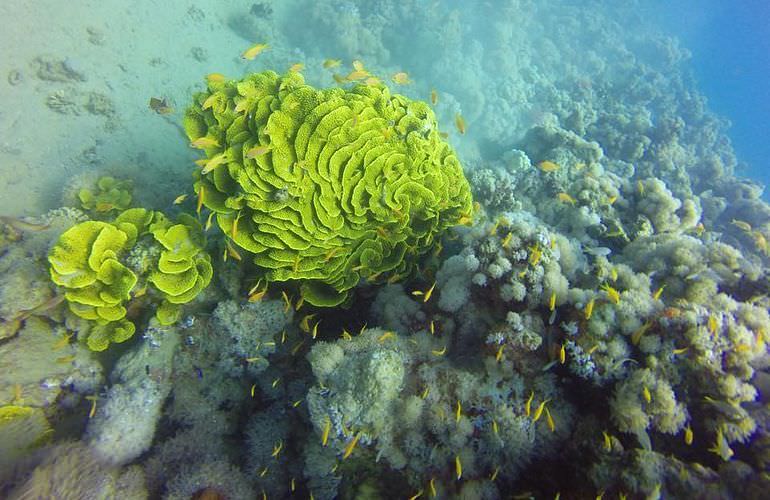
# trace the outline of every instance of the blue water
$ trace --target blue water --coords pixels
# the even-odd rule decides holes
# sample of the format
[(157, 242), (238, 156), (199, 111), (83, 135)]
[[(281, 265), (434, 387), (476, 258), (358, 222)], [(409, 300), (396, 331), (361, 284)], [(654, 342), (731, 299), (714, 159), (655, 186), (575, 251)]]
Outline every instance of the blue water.
[(770, 170), (766, 167), (770, 154), (770, 74), (770, 3), (765, 0), (743, 0), (739, 2), (729, 2), (717, 0), (675, 0), (656, 3), (655, 11), (663, 28), (679, 37), (683, 45), (692, 52), (692, 68), (700, 90), (707, 96), (710, 109), (729, 119), (732, 124), (729, 134), (740, 162), (745, 164), (743, 174), (760, 180), (766, 184), (770, 183)]

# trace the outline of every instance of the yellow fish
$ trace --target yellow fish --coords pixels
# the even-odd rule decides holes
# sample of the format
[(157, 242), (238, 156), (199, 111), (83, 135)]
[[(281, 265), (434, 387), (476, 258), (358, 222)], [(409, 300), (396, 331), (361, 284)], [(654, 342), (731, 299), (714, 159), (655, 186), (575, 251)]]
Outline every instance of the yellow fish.
[(693, 432), (691, 427), (689, 424), (685, 427), (684, 440), (686, 445), (691, 445), (693, 441)]
[(752, 226), (748, 223), (744, 221), (735, 219), (731, 219), (731, 224), (734, 225), (743, 231), (747, 232), (751, 232), (752, 230)]
[(620, 293), (613, 287), (606, 283), (600, 287), (600, 288), (606, 292), (608, 297), (611, 301), (617, 305), (620, 301)]
[(287, 70), (290, 72), (297, 73), (295, 72), (300, 72), (305, 69), (305, 65), (302, 63), (295, 63)]
[(545, 408), (546, 418), (547, 424), (550, 431), (551, 432), (555, 432), (555, 422), (548, 408), (547, 407)]
[(561, 192), (557, 194), (557, 198), (560, 202), (567, 203), (574, 205), (576, 204), (576, 200), (566, 192)]
[(431, 351), (433, 355), (438, 356), (442, 356), (446, 353), (447, 347), (445, 346), (440, 350), (433, 350)]
[(225, 82), (226, 78), (223, 74), (219, 73), (211, 73), (206, 76), (206, 79), (209, 84), (214, 83), (220, 83)]
[(531, 411), (531, 404), (533, 400), (534, 396), (534, 391), (531, 391), (530, 395), (528, 399), (525, 404), (525, 413), (529, 418)]
[(369, 77), (365, 79), (364, 84), (371, 87), (374, 86), (380, 85), (381, 83), (380, 79), (376, 77)]
[(718, 322), (716, 316), (712, 314), (712, 315), (709, 316), (708, 321), (708, 329), (711, 334), (715, 334), (717, 332), (718, 328)]
[(267, 145), (260, 145), (251, 148), (245, 153), (245, 158), (252, 159), (258, 156), (264, 155), (270, 151), (271, 147)]
[(174, 112), (173, 107), (169, 106), (165, 98), (161, 98), (151, 97), (149, 103), (149, 107), (154, 111), (159, 114), (164, 115), (169, 114)]
[(225, 164), (227, 161), (227, 157), (225, 153), (220, 153), (209, 160), (203, 168), (201, 172), (204, 175), (212, 171), (219, 166)]
[(700, 222), (695, 226), (694, 230), (697, 236), (701, 236), (705, 230), (705, 227), (702, 222)]
[(231, 232), (231, 236), (233, 240), (237, 240), (236, 239), (238, 235), (238, 226), (239, 220), (241, 217), (241, 211), (238, 211), (238, 212), (232, 226)]
[(329, 434), (331, 429), (331, 421), (327, 416), (326, 421), (322, 435), (322, 446), (327, 446)]
[(311, 336), (314, 340), (317, 336), (318, 330), (318, 325), (320, 324), (320, 320), (318, 321), (317, 321), (313, 327)]
[(220, 94), (217, 93), (213, 93), (207, 97), (202, 104), (202, 109), (205, 110), (211, 108), (216, 102), (220, 97)]
[(203, 136), (191, 142), (190, 145), (191, 147), (199, 149), (203, 149), (213, 147), (219, 147), (220, 145), (217, 140), (211, 137), (207, 136)]
[(603, 437), (604, 437), (603, 446), (606, 452), (607, 451), (611, 451), (613, 446), (612, 445), (612, 438), (606, 431), (602, 431)]
[(405, 72), (397, 72), (391, 78), (394, 83), (401, 85), (409, 84), (412, 83), (407, 73)]
[(239, 261), (243, 260), (241, 256), (234, 247), (230, 244), (229, 240), (226, 240), (226, 255), (228, 255), (235, 259), (235, 260)]
[(464, 135), (466, 131), (466, 124), (464, 119), (461, 114), (456, 114), (455, 119), (455, 124), (458, 131), (461, 135)]
[(560, 166), (556, 163), (551, 161), (545, 160), (546, 161), (542, 161), (538, 164), (538, 168), (544, 172), (554, 172), (559, 170)]
[(273, 457), (277, 457), (280, 453), (282, 449), (283, 445), (283, 441), (279, 440), (274, 446), (273, 451), (271, 456)]
[(590, 320), (594, 307), (595, 302), (595, 298), (591, 298), (586, 305), (584, 311), (584, 315), (586, 320)]
[(556, 303), (556, 294), (557, 293), (553, 292), (552, 293), (549, 300), (549, 311), (554, 311)]
[(188, 194), (182, 194), (174, 199), (173, 204), (176, 205), (181, 204), (188, 196)]
[(323, 68), (328, 69), (336, 68), (340, 66), (341, 64), (341, 60), (337, 59), (325, 59), (323, 63)]
[(352, 65), (355, 70), (358, 71), (365, 71), (364, 63), (360, 60), (357, 59), (352, 61)]
[(267, 284), (264, 289), (260, 291), (255, 290), (249, 294), (247, 301), (251, 303), (256, 302), (260, 302), (267, 292), (268, 288)]
[(360, 430), (346, 446), (345, 449), (343, 456), (343, 460), (347, 459), (352, 453), (355, 447), (361, 436)]
[(532, 266), (536, 266), (542, 258), (542, 251), (537, 242), (534, 247), (529, 247), (530, 252), (529, 259), (528, 257), (529, 262)]
[(347, 81), (353, 81), (362, 80), (370, 76), (369, 72), (364, 70), (354, 70), (345, 77), (346, 82)]
[(86, 396), (85, 399), (89, 400), (92, 402), (88, 417), (90, 419), (91, 419), (95, 416), (96, 410), (96, 406), (97, 396), (93, 395), (91, 396)]
[(538, 407), (535, 410), (533, 414), (532, 419), (533, 423), (538, 421), (541, 417), (543, 413), (546, 408), (546, 404), (551, 400), (547, 399), (543, 401), (542, 401)]
[(653, 323), (649, 321), (644, 324), (632, 334), (631, 339), (633, 345), (638, 345), (641, 339), (645, 332), (649, 329), (652, 324)]
[(438, 102), (438, 92), (434, 89), (432, 89), (430, 94), (430, 98), (431, 104), (435, 106)]
[(252, 60), (265, 50), (269, 48), (269, 44), (256, 44), (246, 50), (242, 53), (242, 57), (247, 60)]
[(455, 455), (455, 465), (456, 477), (459, 481), (462, 477), (462, 466), (461, 461), (459, 455)]

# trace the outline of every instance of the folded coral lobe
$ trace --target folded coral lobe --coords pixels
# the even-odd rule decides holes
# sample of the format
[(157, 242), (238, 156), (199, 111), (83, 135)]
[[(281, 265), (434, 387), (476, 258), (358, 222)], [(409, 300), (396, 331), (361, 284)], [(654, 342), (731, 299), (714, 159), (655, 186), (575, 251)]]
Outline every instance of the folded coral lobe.
[[(426, 103), (391, 94), (385, 85), (358, 85), (348, 90), (337, 88), (318, 90), (306, 84), (298, 72), (281, 76), (269, 71), (248, 76), (243, 81), (211, 82), (207, 92), (198, 93), (185, 116), (185, 128), (191, 141), (209, 136), (202, 170), (197, 171), (195, 187), (205, 206), (214, 212), (220, 229), (240, 247), (254, 254), (254, 261), (270, 281), (300, 280), (305, 299), (314, 305), (329, 306), (343, 303), (361, 278), (378, 279), (410, 272), (418, 256), (428, 250), (437, 234), (471, 212), (471, 191), (453, 149), (441, 138), (433, 112)], [(216, 167), (206, 169), (206, 163), (213, 161)]]

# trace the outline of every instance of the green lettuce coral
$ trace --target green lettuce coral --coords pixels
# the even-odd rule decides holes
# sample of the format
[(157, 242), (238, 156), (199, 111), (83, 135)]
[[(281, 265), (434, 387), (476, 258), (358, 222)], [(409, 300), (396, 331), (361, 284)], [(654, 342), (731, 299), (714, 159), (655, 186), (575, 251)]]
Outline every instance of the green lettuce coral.
[(63, 234), (49, 255), (50, 271), (52, 281), (65, 289), (65, 296), (73, 313), (86, 319), (110, 322), (122, 319), (126, 313), (124, 303), (129, 300), (131, 291), (137, 281), (137, 276), (117, 259), (127, 248), (128, 235), (114, 225), (98, 221), (87, 221), (74, 226)]
[(175, 225), (161, 213), (138, 208), (123, 211), (113, 222), (88, 221), (77, 224), (62, 234), (49, 254), (50, 274), (53, 282), (63, 288), (70, 311), (77, 316), (90, 322), (82, 331), (87, 334), (87, 344), (93, 351), (105, 350), (111, 342), (119, 343), (129, 339), (135, 332), (136, 326), (126, 318), (127, 308), (132, 300), (144, 298), (148, 290), (147, 284), (154, 285), (149, 298), (157, 298), (159, 302), (156, 312), (157, 319), (164, 325), (173, 324), (181, 314), (180, 305), (191, 301), (208, 285), (213, 274), (209, 255), (204, 251), (205, 241), (200, 223), (188, 215), (181, 216)]
[(131, 205), (133, 183), (129, 180), (119, 180), (109, 176), (105, 176), (98, 179), (96, 183), (95, 189), (82, 188), (77, 194), (83, 208), (87, 210), (92, 210), (98, 213), (102, 213), (127, 209)]
[(392, 93), (384, 85), (358, 85), (349, 90), (338, 88), (319, 90), (305, 84), (298, 72), (281, 76), (269, 71), (251, 75), (240, 81), (210, 82), (208, 92), (198, 93), (183, 122), (193, 146), (204, 149), (203, 169), (196, 175), (195, 189), (202, 203), (216, 214), (218, 225), (236, 245), (254, 254), (254, 260), (269, 281), (300, 280), (303, 297), (311, 304), (330, 307), (344, 302), (361, 278), (401, 277), (411, 272), (418, 256), (424, 253), (443, 229), (469, 219), (472, 207), (470, 188), (453, 150), (441, 137), (434, 114), (427, 104)]
[(164, 299), (156, 314), (161, 324), (169, 324), (175, 322), (181, 313), (179, 305), (189, 302), (208, 286), (213, 275), (213, 270), (209, 255), (202, 250), (205, 245), (205, 241), (202, 228), (199, 221), (183, 213), (178, 224), (155, 226), (152, 231), (154, 238), (163, 247), (159, 258), (148, 279), (163, 295)]

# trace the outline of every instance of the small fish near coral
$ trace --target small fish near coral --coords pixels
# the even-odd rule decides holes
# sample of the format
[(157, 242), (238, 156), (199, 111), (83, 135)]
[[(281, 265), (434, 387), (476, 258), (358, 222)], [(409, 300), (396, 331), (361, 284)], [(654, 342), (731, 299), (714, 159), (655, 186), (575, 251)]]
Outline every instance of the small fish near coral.
[(149, 101), (149, 108), (158, 114), (165, 115), (173, 113), (174, 111), (173, 107), (170, 106), (165, 98), (161, 98), (151, 97)]

